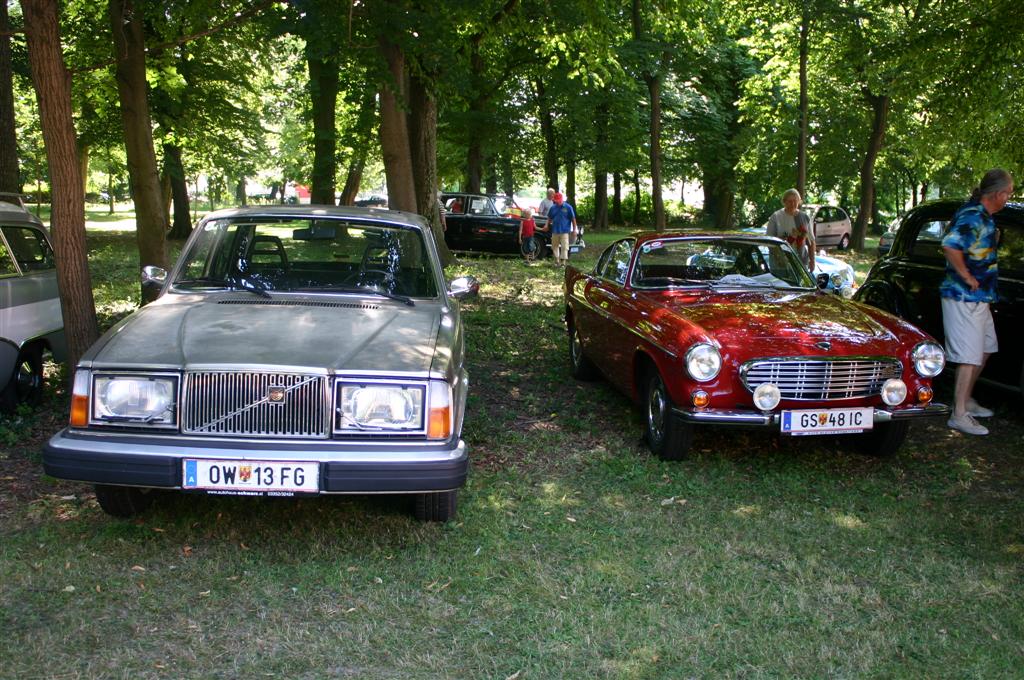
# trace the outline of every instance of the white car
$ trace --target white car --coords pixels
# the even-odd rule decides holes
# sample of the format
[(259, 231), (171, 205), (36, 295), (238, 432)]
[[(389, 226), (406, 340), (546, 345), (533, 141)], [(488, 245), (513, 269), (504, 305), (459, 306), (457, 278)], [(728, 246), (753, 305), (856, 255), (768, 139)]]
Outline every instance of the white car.
[(858, 285), (856, 281), (854, 269), (850, 264), (835, 257), (829, 256), (822, 250), (815, 257), (815, 266), (814, 273), (815, 277), (825, 273), (829, 278), (827, 289), (832, 290), (846, 298), (852, 297)]
[[(800, 210), (807, 214), (814, 228), (815, 240), (816, 244), (819, 248), (836, 247), (841, 250), (847, 249), (851, 242), (852, 222), (845, 210), (836, 206), (812, 204), (801, 205)], [(740, 230), (745, 233), (765, 234), (767, 230), (767, 221), (759, 227), (749, 227)]]

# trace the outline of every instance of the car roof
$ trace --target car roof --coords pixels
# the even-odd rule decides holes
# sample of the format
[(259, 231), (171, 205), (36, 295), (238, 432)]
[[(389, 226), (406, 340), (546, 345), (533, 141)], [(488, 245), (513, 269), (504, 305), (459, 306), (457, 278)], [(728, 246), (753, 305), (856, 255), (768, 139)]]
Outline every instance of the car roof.
[(691, 231), (685, 230), (666, 230), (662, 231), (638, 231), (628, 235), (637, 240), (637, 246), (650, 241), (686, 238), (724, 240), (734, 240), (758, 242), (771, 241), (781, 241), (781, 239), (760, 234), (748, 234), (731, 232), (727, 233), (719, 232), (711, 232), (695, 230)]
[(36, 226), (44, 226), (39, 218), (22, 206), (13, 204), (0, 197), (0, 219), (10, 222), (28, 222)]
[(264, 217), (308, 219), (313, 218), (353, 219), (367, 221), (385, 222), (413, 229), (424, 229), (426, 225), (422, 217), (414, 213), (375, 207), (362, 207), (315, 205), (278, 205), (274, 206), (251, 206), (219, 210), (208, 214), (203, 221), (239, 217)]
[[(921, 203), (914, 207), (904, 215), (904, 218), (909, 215), (920, 211), (937, 212), (947, 211), (951, 214), (967, 202), (963, 199), (945, 199), (935, 199)], [(1024, 221), (1024, 202), (1008, 202), (1003, 209), (998, 214), (1004, 218), (1010, 217), (1017, 221)]]

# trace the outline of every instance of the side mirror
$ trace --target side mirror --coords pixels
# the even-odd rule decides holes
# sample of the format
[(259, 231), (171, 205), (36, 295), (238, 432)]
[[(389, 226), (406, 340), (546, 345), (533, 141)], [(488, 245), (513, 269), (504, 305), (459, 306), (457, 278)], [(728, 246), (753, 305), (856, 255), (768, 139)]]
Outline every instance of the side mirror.
[(147, 265), (142, 268), (141, 276), (142, 284), (148, 286), (162, 287), (166, 281), (168, 272), (163, 268), (151, 265)]
[(819, 289), (824, 290), (827, 288), (830, 282), (830, 278), (829, 274), (825, 273), (820, 273), (816, 275), (816, 284)]
[(460, 300), (477, 296), (479, 292), (479, 283), (475, 277), (471, 276), (463, 276), (455, 279), (450, 282), (448, 291), (451, 296)]

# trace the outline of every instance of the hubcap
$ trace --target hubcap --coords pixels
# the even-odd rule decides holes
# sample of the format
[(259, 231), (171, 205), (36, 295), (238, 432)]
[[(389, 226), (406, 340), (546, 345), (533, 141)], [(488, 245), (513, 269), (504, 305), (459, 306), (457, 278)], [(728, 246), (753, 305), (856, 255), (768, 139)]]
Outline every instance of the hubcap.
[(651, 388), (648, 400), (648, 428), (653, 438), (660, 441), (663, 435), (666, 408), (665, 397), (661, 383), (658, 380)]
[(39, 377), (33, 369), (31, 362), (27, 361), (21, 361), (18, 366), (16, 379), (17, 391), (20, 397), (24, 397), (33, 393), (41, 387), (41, 381)]

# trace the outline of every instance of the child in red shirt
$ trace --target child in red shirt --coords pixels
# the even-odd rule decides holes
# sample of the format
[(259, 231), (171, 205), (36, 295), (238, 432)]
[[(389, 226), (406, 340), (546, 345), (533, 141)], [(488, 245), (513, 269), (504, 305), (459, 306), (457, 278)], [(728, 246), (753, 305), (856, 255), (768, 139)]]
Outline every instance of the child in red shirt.
[(529, 208), (524, 208), (522, 215), (522, 219), (520, 222), (519, 241), (523, 255), (529, 259), (533, 259), (537, 254), (537, 241), (534, 237), (536, 228), (536, 224), (532, 216), (532, 210)]

